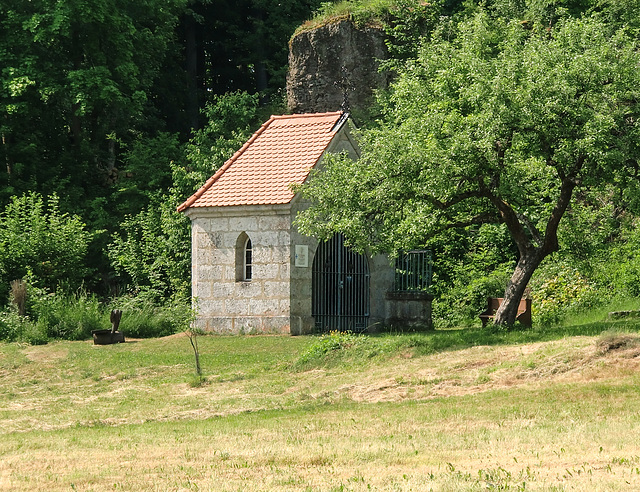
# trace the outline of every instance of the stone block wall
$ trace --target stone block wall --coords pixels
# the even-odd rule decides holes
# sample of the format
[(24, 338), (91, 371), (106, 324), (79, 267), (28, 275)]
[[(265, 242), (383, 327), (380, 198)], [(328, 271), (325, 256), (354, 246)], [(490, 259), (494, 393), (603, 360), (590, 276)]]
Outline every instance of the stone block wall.
[[(290, 285), (289, 280), (291, 264), (289, 212), (288, 208), (263, 206), (251, 211), (246, 208), (226, 207), (192, 213), (192, 292), (198, 313), (196, 326), (207, 331), (232, 334), (268, 333), (290, 333)], [(244, 233), (252, 240), (252, 280), (239, 282), (236, 277), (236, 251), (239, 237)]]

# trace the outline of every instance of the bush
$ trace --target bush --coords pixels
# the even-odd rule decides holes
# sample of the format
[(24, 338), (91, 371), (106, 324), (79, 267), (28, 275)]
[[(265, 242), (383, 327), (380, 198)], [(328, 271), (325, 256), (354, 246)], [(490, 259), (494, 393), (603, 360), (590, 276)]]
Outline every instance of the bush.
[(33, 345), (37, 345), (46, 344), (49, 340), (46, 331), (43, 326), (33, 321), (29, 317), (19, 315), (15, 310), (11, 309), (0, 311), (0, 341), (11, 342), (24, 342)]
[(532, 298), (532, 315), (534, 323), (549, 326), (553, 324), (558, 324), (569, 315), (581, 311), (585, 311), (598, 307), (604, 300), (593, 283), (573, 268), (563, 265), (554, 264), (541, 269), (537, 278), (531, 284)]
[(120, 325), (120, 329), (127, 337), (142, 338), (159, 337), (166, 336), (187, 330), (193, 318), (193, 313), (191, 307), (184, 303), (176, 302), (172, 304), (160, 307), (143, 298), (126, 296), (113, 302), (113, 309), (119, 309), (123, 312)]
[(46, 332), (46, 329), (47, 328), (37, 323), (27, 322), (22, 325), (22, 330), (19, 337), (19, 341), (27, 343), (31, 345), (43, 345), (49, 343), (49, 338)]
[(168, 201), (164, 203), (153, 203), (136, 215), (127, 217), (121, 224), (121, 232), (114, 235), (108, 250), (108, 256), (115, 271), (122, 277), (128, 279), (134, 293), (139, 293), (157, 303), (169, 298), (186, 300), (189, 296), (189, 281), (190, 256), (189, 239), (190, 235), (189, 220), (183, 215), (175, 211), (176, 203)]
[(443, 328), (473, 324), (477, 324), (479, 320), (478, 315), (486, 309), (488, 297), (502, 297), (511, 274), (511, 265), (506, 264), (487, 274), (483, 274), (479, 271), (464, 272), (460, 270), (459, 275), (450, 289), (442, 293), (440, 297), (435, 298), (432, 305), (432, 316), (436, 327)]
[(7, 341), (11, 342), (16, 340), (21, 330), (21, 323), (24, 318), (20, 316), (15, 312), (10, 310), (0, 311), (0, 341)]
[(49, 294), (31, 288), (33, 299), (28, 302), (30, 311), (36, 320), (36, 326), (50, 338), (70, 340), (81, 340), (90, 338), (93, 330), (105, 329), (110, 327), (109, 318), (107, 314), (97, 298), (82, 291), (74, 295), (61, 292)]
[(58, 207), (58, 197), (54, 195), (48, 198), (46, 206), (41, 196), (35, 193), (14, 198), (0, 215), (0, 302), (7, 297), (10, 281), (25, 278), (29, 273), (43, 286), (55, 291), (61, 282), (73, 288), (80, 287), (86, 274), (85, 258), (91, 234), (85, 230), (85, 225), (78, 216), (61, 213)]

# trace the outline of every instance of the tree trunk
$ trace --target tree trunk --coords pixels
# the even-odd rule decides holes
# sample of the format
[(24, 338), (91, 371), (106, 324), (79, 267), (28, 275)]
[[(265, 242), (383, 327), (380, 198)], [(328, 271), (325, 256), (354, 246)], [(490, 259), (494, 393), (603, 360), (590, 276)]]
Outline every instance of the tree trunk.
[(537, 248), (529, 251), (520, 257), (513, 274), (507, 285), (504, 295), (504, 300), (496, 312), (494, 319), (494, 325), (512, 325), (515, 323), (519, 305), (527, 285), (533, 274), (542, 261), (547, 255), (540, 249)]
[(510, 205), (496, 197), (492, 197), (492, 201), (496, 204), (518, 248), (520, 255), (518, 262), (504, 293), (504, 300), (496, 312), (494, 319), (494, 325), (511, 325), (515, 323), (520, 300), (533, 274), (542, 261), (549, 255), (559, 249), (557, 233), (559, 224), (570, 202), (576, 183), (575, 176), (582, 167), (585, 158), (581, 155), (577, 160), (571, 175), (563, 177), (556, 203), (547, 222), (544, 238), (540, 238), (536, 229), (534, 235), (538, 238), (539, 246), (534, 246), (525, 233), (525, 228)]
[(200, 126), (199, 123), (199, 112), (198, 81), (198, 47), (196, 30), (197, 24), (192, 14), (187, 14), (184, 19), (185, 25), (186, 46), (185, 51), (187, 79), (187, 113), (190, 127), (192, 131), (198, 130)]

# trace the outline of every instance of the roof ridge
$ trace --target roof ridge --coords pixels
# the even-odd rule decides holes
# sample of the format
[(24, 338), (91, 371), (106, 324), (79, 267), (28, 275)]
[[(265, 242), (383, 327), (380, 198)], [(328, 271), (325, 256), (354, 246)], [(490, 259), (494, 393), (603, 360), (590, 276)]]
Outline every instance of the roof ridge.
[(304, 118), (319, 117), (334, 116), (341, 115), (344, 111), (332, 111), (334, 112), (312, 113), (300, 113), (285, 115), (272, 115), (270, 119), (281, 119)]

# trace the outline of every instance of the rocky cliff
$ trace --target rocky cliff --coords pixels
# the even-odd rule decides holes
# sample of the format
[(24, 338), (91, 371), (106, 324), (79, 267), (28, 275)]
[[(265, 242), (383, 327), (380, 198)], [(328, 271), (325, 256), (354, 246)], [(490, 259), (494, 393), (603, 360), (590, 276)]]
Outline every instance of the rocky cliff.
[(289, 70), (287, 80), (287, 97), (289, 110), (294, 113), (334, 111), (342, 108), (346, 96), (349, 108), (353, 110), (364, 110), (370, 102), (375, 88), (386, 88), (389, 82), (389, 74), (379, 72), (379, 61), (387, 58), (384, 30), (372, 27), (357, 28), (346, 19), (310, 30), (299, 33), (290, 41), (289, 62)]

